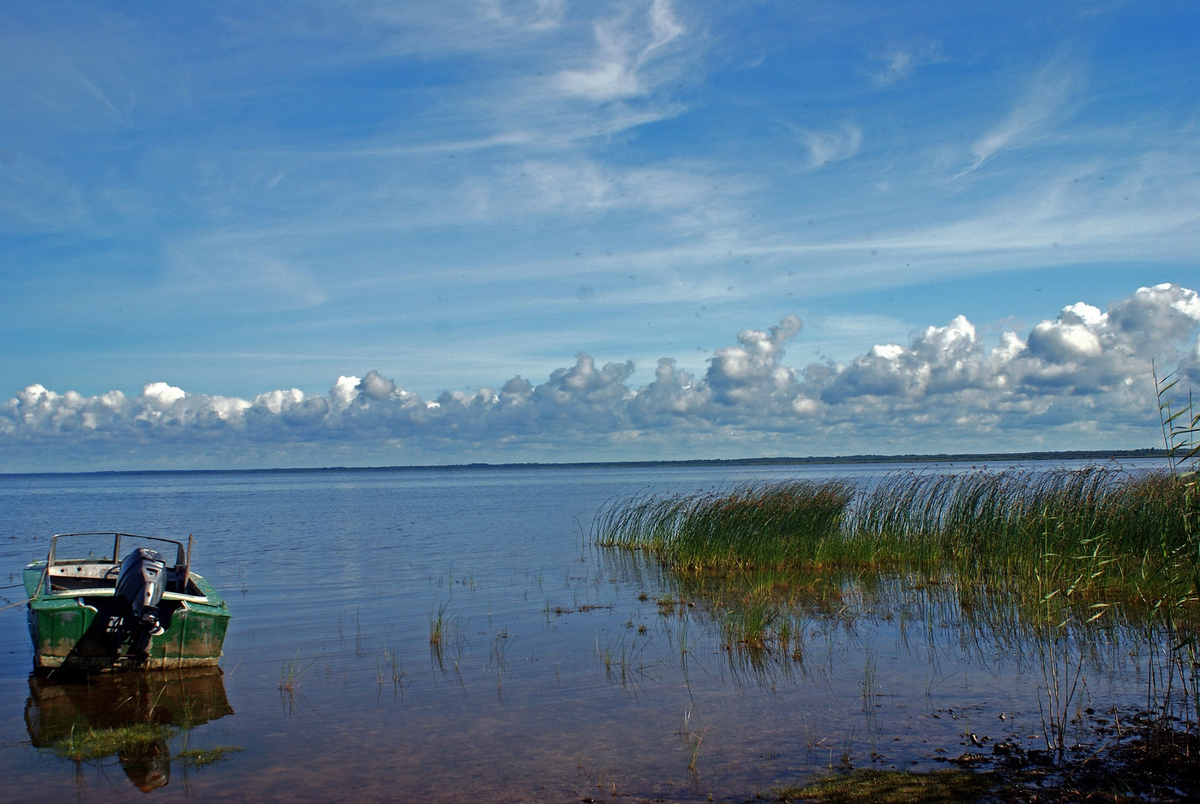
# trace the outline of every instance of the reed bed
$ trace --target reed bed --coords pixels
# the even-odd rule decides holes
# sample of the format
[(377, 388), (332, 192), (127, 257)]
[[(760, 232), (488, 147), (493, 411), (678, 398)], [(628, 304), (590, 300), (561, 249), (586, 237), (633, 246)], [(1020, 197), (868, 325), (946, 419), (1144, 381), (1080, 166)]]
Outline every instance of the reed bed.
[(1127, 601), (1153, 602), (1171, 594), (1190, 595), (1196, 560), (1196, 537), (1187, 520), (1194, 505), (1186, 484), (1168, 473), (1133, 473), (1105, 466), (1078, 469), (983, 471), (954, 474), (906, 473), (890, 475), (875, 483), (795, 481), (745, 485), (728, 490), (669, 497), (646, 496), (618, 499), (599, 512), (592, 531), (601, 546), (648, 551), (674, 571), (695, 572), (785, 569), (868, 570), (912, 573), (1034, 593), (1042, 600), (1056, 589), (1075, 600), (1103, 604), (1115, 595)]
[[(1072, 706), (1077, 707), (1086, 667), (1129, 634), (1144, 649), (1147, 711), (1144, 740), (1171, 751), (1191, 744), (1200, 711), (1200, 500), (1200, 419), (1190, 398), (1177, 413), (1165, 396), (1174, 382), (1156, 378), (1169, 471), (1132, 472), (1105, 465), (1077, 469), (895, 473), (876, 481), (829, 480), (754, 484), (682, 496), (636, 496), (614, 500), (597, 514), (592, 533), (598, 546), (643, 552), (660, 562), (681, 589), (689, 587), (721, 625), (724, 647), (758, 672), (773, 659), (804, 663), (803, 620), (876, 586), (895, 583), (919, 605), (952, 606), (964, 628), (990, 634), (1018, 651), (1035, 648), (1044, 673), (1038, 699), (1048, 746), (1063, 758)], [(833, 617), (853, 617), (854, 607), (843, 605)]]
[(617, 501), (599, 513), (595, 530), (600, 545), (652, 551), (674, 567), (694, 570), (786, 566), (824, 554), (824, 544), (840, 542), (840, 524), (855, 493), (854, 483), (839, 480), (822, 483), (801, 481), (767, 484), (751, 484), (695, 496), (632, 498)]
[(663, 566), (680, 598), (690, 599), (719, 627), (723, 647), (751, 670), (805, 662), (804, 628), (807, 620), (851, 621), (878, 592), (886, 609), (924, 621), (958, 621), (969, 635), (1020, 653), (1035, 651), (1045, 670), (1044, 732), (1058, 741), (1047, 746), (1062, 753), (1071, 706), (1077, 702), (1082, 669), (1102, 666), (1105, 652), (1134, 642), (1145, 655), (1149, 736), (1168, 742), (1195, 728), (1200, 707), (1200, 591), (1197, 475), (1177, 472), (1129, 472), (1111, 466), (1079, 469), (984, 471), (950, 474), (910, 472), (889, 475), (875, 482), (843, 480), (756, 484), (679, 496), (637, 496), (614, 500), (597, 514), (592, 531), (597, 546), (640, 552)]

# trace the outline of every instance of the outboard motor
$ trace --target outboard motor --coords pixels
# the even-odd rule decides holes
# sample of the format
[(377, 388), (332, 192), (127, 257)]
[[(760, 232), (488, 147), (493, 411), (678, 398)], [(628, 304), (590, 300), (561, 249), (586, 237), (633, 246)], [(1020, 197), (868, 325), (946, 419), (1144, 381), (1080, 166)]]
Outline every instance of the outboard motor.
[(122, 601), (127, 604), (132, 614), (133, 626), (140, 632), (136, 647), (139, 653), (148, 653), (151, 637), (162, 634), (164, 630), (159, 621), (159, 608), (166, 579), (166, 563), (158, 552), (150, 548), (140, 547), (132, 551), (122, 560), (115, 590), (119, 606)]

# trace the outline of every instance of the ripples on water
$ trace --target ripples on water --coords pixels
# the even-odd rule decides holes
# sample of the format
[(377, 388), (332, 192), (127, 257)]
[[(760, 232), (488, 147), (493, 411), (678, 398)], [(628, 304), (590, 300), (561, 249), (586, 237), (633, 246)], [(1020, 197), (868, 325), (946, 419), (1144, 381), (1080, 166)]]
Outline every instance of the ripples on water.
[[(80, 530), (116, 530), (198, 540), (193, 566), (223, 592), (233, 612), (220, 679), (178, 680), (129, 693), (104, 680), (87, 691), (30, 678), (31, 650), (22, 607), (0, 614), (0, 801), (81, 796), (85, 801), (130, 798), (137, 773), (153, 775), (156, 799), (417, 800), (575, 801), (614, 795), (678, 800), (743, 799), (834, 767), (932, 768), (941, 760), (1006, 738), (1041, 745), (1044, 663), (1021, 638), (974, 624), (945, 596), (896, 584), (844, 589), (835, 606), (800, 606), (794, 611), (795, 637), (787, 650), (750, 651), (725, 637), (721, 612), (692, 597), (651, 563), (589, 545), (590, 519), (608, 499), (637, 492), (688, 492), (751, 480), (879, 474), (889, 467), (777, 467), (456, 469), (28, 476), (0, 476), (0, 558), (6, 585), (19, 583), (23, 564), (44, 554), (51, 533)], [(65, 728), (104, 728), (108, 700), (133, 701), (134, 717), (151, 717), (177, 729), (147, 769), (116, 756), (76, 764), (49, 749)], [(1076, 708), (1134, 704), (1139, 700), (1138, 650), (1111, 634), (1090, 645)], [(215, 764), (197, 767), (179, 759), (181, 750), (218, 746), (241, 748)], [(20, 602), (23, 589), (7, 588), (3, 603)]]

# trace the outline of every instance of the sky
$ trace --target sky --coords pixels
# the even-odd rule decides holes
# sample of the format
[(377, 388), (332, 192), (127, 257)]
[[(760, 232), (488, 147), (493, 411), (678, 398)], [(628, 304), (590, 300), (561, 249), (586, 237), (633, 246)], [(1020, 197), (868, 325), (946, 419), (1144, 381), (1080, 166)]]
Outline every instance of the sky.
[(1200, 389), (1200, 7), (1193, 3), (607, 0), (497, 0), (139, 3), (12, 0), (0, 26), (0, 472), (437, 464), (1138, 448), (1161, 445), (1151, 367)]

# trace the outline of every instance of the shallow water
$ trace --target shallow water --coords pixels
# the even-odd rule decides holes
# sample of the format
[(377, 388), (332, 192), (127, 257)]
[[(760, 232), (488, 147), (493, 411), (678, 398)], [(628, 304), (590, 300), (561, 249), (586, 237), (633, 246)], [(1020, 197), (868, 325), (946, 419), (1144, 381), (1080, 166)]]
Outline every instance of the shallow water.
[[(23, 564), (44, 554), (50, 533), (110, 529), (197, 540), (193, 566), (223, 592), (233, 612), (220, 678), (162, 680), (132, 694), (105, 681), (85, 690), (30, 678), (31, 652), (22, 606), (0, 614), (0, 802), (62, 796), (93, 800), (137, 798), (152, 783), (158, 800), (296, 800), (575, 801), (626, 796), (675, 800), (743, 800), (775, 786), (795, 784), (833, 766), (924, 768), (1006, 738), (1044, 746), (1045, 664), (1030, 646), (971, 623), (952, 599), (894, 584), (870, 592), (846, 587), (836, 610), (797, 611), (796, 658), (730, 648), (719, 627), (721, 615), (699, 600), (680, 600), (676, 582), (643, 560), (593, 547), (587, 535), (592, 517), (608, 499), (636, 492), (686, 492), (753, 480), (879, 474), (895, 467), (802, 466), (661, 468), (498, 468), (32, 476), (0, 476), (0, 558), (5, 586), (19, 583)], [(115, 757), (76, 763), (50, 750), (66, 724), (85, 721), (99, 729), (112, 700), (130, 702), (132, 716), (193, 725), (170, 739), (152, 761)], [(1136, 704), (1145, 694), (1137, 646), (1100, 642), (1084, 665), (1074, 710)], [(218, 763), (192, 768), (176, 756), (183, 748), (240, 747)], [(5, 588), (2, 602), (21, 602), (23, 589)], [(441, 618), (441, 647), (430, 645), (431, 627)]]

